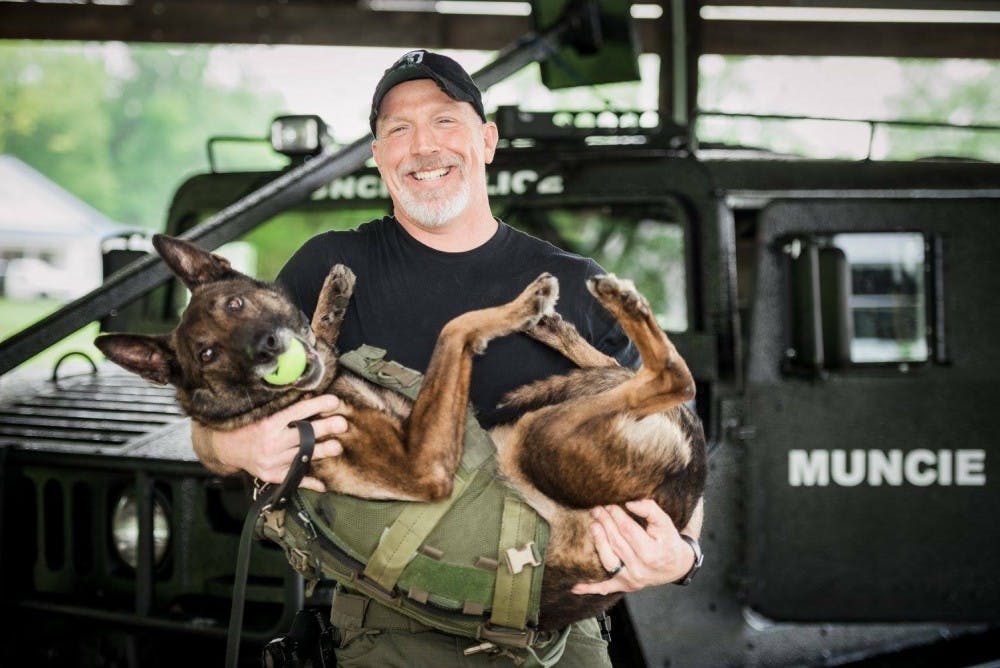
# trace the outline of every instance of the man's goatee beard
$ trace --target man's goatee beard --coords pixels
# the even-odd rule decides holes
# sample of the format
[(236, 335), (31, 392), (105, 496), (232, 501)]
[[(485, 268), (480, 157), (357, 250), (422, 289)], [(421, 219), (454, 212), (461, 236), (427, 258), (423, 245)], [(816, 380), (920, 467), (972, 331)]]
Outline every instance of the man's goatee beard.
[(404, 190), (400, 195), (400, 208), (417, 223), (426, 228), (434, 228), (442, 226), (462, 213), (468, 206), (470, 199), (470, 185), (464, 180), (460, 185), (458, 192), (444, 201), (439, 200), (423, 201)]

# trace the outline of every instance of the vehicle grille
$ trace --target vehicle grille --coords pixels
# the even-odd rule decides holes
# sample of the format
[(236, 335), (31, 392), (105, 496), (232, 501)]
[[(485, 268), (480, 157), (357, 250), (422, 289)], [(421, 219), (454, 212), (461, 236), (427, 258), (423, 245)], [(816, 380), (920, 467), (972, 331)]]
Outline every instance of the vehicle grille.
[(137, 376), (103, 366), (100, 374), (74, 376), (44, 383), (37, 393), (0, 405), (0, 442), (22, 446), (121, 447), (148, 433), (181, 419), (182, 415), (171, 387), (154, 385)]

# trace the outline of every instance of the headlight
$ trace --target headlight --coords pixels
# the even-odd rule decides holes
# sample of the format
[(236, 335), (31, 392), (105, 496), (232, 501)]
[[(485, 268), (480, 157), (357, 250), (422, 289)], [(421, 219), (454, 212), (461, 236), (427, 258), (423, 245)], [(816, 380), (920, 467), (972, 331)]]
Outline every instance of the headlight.
[[(111, 533), (114, 546), (120, 558), (133, 569), (137, 567), (138, 559), (139, 526), (138, 513), (138, 505), (133, 491), (124, 491), (116, 504), (111, 519)], [(153, 547), (154, 565), (159, 565), (165, 556), (170, 537), (170, 529), (165, 502), (157, 495), (153, 497)]]

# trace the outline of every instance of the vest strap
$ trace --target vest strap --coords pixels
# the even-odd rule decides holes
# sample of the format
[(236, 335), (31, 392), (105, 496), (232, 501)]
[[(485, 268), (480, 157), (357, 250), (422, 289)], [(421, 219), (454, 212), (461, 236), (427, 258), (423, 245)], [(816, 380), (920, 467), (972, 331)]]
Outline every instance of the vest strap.
[(535, 567), (542, 564), (533, 550), (537, 516), (531, 508), (516, 496), (510, 494), (505, 497), (500, 532), (499, 551), (501, 562), (496, 575), (491, 621), (491, 625), (521, 630), (526, 627), (531, 601), (532, 578)]
[(386, 531), (365, 567), (364, 575), (388, 591), (392, 591), (406, 567), (416, 554), (440, 520), (463, 494), (474, 476), (460, 472), (456, 476), (452, 492), (448, 498), (436, 502), (412, 504), (405, 507), (394, 522)]

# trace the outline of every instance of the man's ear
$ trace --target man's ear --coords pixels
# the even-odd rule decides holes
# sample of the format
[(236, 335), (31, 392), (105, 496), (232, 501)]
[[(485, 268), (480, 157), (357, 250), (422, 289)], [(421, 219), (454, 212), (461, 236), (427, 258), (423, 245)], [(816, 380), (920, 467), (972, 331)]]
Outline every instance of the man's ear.
[(484, 156), (486, 164), (491, 164), (494, 158), (499, 137), (498, 129), (496, 123), (492, 122), (485, 122), (482, 127), (485, 150)]
[(158, 384), (167, 384), (179, 378), (179, 367), (176, 356), (166, 336), (133, 335), (125, 334), (109, 334), (96, 337), (95, 344), (106, 357), (125, 369)]
[(377, 147), (378, 143), (376, 139), (371, 142), (372, 156), (373, 161), (376, 165), (378, 167)]
[(241, 274), (233, 270), (228, 260), (220, 256), (207, 252), (188, 242), (157, 233), (153, 238), (153, 244), (157, 251), (172, 270), (191, 290), (198, 286), (208, 283), (236, 277)]

